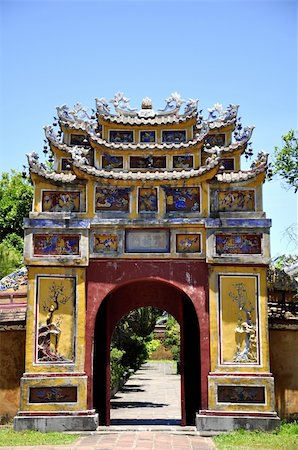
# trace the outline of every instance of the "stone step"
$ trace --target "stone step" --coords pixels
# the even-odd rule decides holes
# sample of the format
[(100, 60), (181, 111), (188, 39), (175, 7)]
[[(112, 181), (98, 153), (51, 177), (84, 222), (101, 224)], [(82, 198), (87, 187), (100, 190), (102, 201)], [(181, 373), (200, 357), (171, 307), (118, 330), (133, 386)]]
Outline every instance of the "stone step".
[(102, 433), (135, 432), (144, 432), (148, 431), (153, 432), (163, 432), (177, 434), (185, 434), (190, 435), (188, 434), (196, 435), (198, 434), (197, 430), (195, 426), (184, 426), (162, 425), (113, 425), (109, 426), (99, 426), (96, 431), (98, 433)]

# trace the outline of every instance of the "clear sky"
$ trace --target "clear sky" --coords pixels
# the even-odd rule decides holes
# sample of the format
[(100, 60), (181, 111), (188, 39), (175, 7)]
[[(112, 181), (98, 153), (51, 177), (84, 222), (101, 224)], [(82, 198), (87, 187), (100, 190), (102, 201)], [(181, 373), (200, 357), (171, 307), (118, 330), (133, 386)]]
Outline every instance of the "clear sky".
[[(42, 155), (44, 134), (42, 127), (53, 122), (57, 105), (66, 104), (73, 106), (77, 101), (93, 109), (95, 105), (95, 97), (111, 99), (115, 92), (122, 91), (130, 98), (132, 107), (138, 107), (145, 96), (152, 97), (154, 109), (162, 108), (166, 97), (177, 90), (184, 99), (197, 97), (206, 117), (208, 108), (219, 102), (225, 106), (231, 103), (239, 104), (243, 125), (255, 125), (252, 141), (255, 156), (261, 149), (271, 154), (275, 146), (281, 146), (281, 135), (297, 127), (297, 1), (195, 1), (152, 0), (92, 1), (66, 0), (52, 1), (0, 0), (1, 28), (1, 78), (0, 171), (20, 170), (26, 161), (25, 154), (34, 150)], [(285, 229), (297, 221), (297, 194), (283, 188), (280, 181), (266, 182), (264, 189), (264, 209), (273, 222), (271, 233), (272, 256), (295, 251), (292, 242), (284, 236)]]

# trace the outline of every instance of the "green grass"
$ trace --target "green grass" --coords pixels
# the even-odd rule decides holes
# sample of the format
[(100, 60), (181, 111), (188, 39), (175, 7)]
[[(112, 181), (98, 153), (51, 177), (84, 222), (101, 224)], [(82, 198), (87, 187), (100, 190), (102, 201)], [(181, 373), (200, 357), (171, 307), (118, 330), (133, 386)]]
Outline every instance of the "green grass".
[(36, 431), (29, 430), (20, 432), (14, 432), (11, 426), (4, 426), (0, 428), (0, 447), (7, 446), (42, 445), (52, 445), (67, 444), (71, 444), (79, 438), (79, 435), (75, 435), (67, 434), (56, 432), (43, 433)]
[(290, 450), (298, 449), (298, 422), (291, 423), (282, 424), (279, 432), (275, 431), (271, 433), (267, 433), (259, 431), (252, 432), (241, 430), (234, 432), (220, 435), (213, 438), (218, 450), (257, 450), (255, 449), (264, 450), (271, 450), (275, 449)]

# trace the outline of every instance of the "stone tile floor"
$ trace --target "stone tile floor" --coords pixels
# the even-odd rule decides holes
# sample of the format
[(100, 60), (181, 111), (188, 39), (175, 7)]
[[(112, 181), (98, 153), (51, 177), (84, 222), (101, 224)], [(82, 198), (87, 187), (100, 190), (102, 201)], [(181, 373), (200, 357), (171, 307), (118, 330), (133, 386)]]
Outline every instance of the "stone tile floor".
[(39, 446), (1, 447), (1, 450), (113, 450), (127, 450), (131, 449), (144, 450), (212, 450), (217, 449), (211, 438), (198, 435), (194, 427), (180, 427), (181, 414), (180, 395), (180, 376), (175, 374), (173, 364), (165, 362), (150, 362), (142, 366), (128, 381), (121, 391), (119, 391), (111, 401), (111, 427), (99, 427), (98, 431), (79, 434), (76, 442), (70, 445), (49, 446), (51, 445)]

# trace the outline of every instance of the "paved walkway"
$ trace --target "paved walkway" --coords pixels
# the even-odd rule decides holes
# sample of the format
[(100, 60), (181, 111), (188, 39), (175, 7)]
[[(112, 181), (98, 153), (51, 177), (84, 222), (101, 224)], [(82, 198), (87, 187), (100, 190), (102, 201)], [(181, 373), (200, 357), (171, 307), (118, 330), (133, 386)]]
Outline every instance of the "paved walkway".
[(216, 448), (211, 438), (199, 436), (194, 427), (183, 427), (179, 426), (181, 418), (180, 391), (180, 376), (176, 375), (173, 369), (173, 365), (169, 363), (151, 363), (144, 365), (131, 377), (123, 388), (111, 401), (111, 415), (112, 423), (111, 427), (99, 427), (98, 431), (80, 434), (77, 441), (71, 445), (49, 446), (0, 447), (0, 450), (126, 450), (132, 449), (137, 450), (215, 450)]
[(148, 362), (141, 367), (127, 382), (111, 401), (111, 425), (181, 425), (181, 398), (180, 393), (181, 389), (180, 382), (180, 375), (176, 374), (175, 365), (170, 362)]

